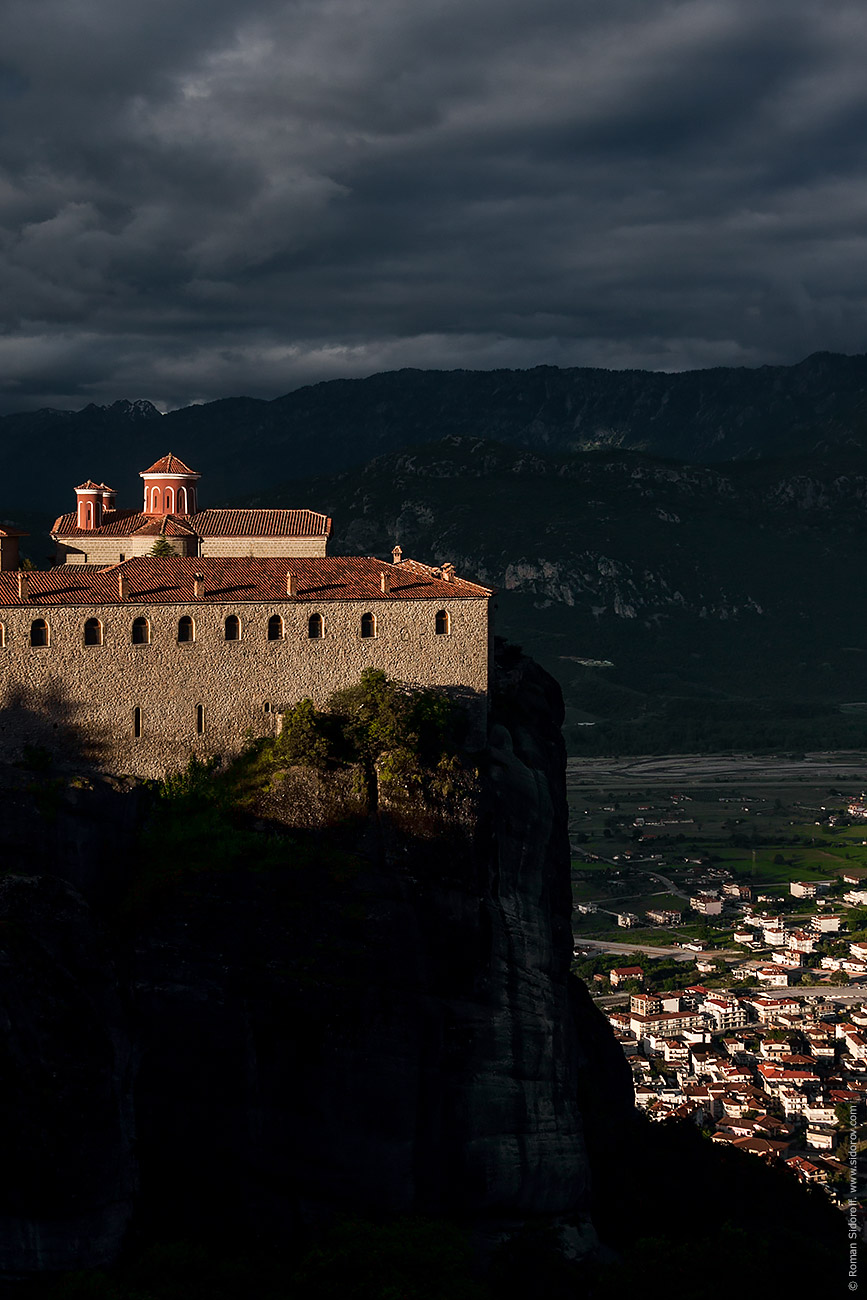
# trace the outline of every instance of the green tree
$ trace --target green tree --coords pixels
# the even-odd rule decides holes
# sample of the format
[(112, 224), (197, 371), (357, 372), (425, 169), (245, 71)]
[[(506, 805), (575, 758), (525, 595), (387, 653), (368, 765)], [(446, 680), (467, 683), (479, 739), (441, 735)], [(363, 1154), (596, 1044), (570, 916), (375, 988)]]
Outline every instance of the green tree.
[(317, 711), (309, 698), (303, 698), (292, 708), (283, 713), (281, 732), (275, 744), (275, 754), (286, 763), (321, 768), (325, 766), (329, 753), (329, 742), (326, 730), (326, 718)]
[(164, 534), (161, 534), (156, 540), (150, 550), (149, 555), (157, 557), (165, 557), (175, 555), (176, 551), (167, 540)]
[(364, 671), (358, 684), (334, 693), (328, 701), (328, 710), (335, 715), (352, 757), (363, 764), (371, 781), (376, 771), (384, 782), (394, 781), (407, 785), (420, 785), (428, 774), (434, 774), (434, 788), (439, 780), (445, 794), (457, 778), (459, 740), (462, 734), (462, 714), (446, 696), (436, 691), (407, 691), (388, 679), (383, 671), (369, 668)]

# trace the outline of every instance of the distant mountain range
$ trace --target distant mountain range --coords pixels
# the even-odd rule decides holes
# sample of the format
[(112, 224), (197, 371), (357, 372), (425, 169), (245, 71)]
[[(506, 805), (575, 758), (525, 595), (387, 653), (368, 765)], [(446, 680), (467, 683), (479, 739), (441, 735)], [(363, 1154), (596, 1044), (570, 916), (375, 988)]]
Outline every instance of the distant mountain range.
[(48, 553), (43, 531), (72, 501), (72, 487), (90, 474), (118, 488), (120, 505), (139, 505), (139, 470), (170, 449), (202, 472), (202, 502), (308, 506), (334, 515), (334, 551), (388, 555), (396, 541), (415, 557), (444, 562), (500, 588), (498, 625), (559, 677), (567, 699), (567, 734), (572, 748), (632, 752), (661, 748), (790, 747), (867, 743), (867, 643), (864, 590), (867, 522), (867, 358), (817, 354), (797, 366), (707, 370), (672, 375), (540, 367), (530, 371), (404, 371), (304, 388), (274, 401), (230, 399), (160, 415), (149, 402), (124, 402), (72, 412), (43, 411), (0, 418), (5, 470), (0, 521), (16, 521), (35, 532), (30, 551), (39, 565)]
[(523, 371), (397, 371), (360, 379), (327, 381), (270, 401), (238, 397), (180, 409), (162, 416), (149, 401), (119, 401), (108, 407), (89, 406), (78, 412), (44, 410), (0, 417), (5, 472), (0, 504), (4, 511), (68, 507), (72, 487), (89, 475), (108, 482), (136, 505), (139, 487), (135, 472), (169, 449), (203, 472), (203, 499), (214, 505), (237, 493), (256, 492), (267, 484), (349, 468), (378, 456), (455, 435), (508, 443), (549, 454), (615, 447), (700, 463), (810, 454), (867, 446), (867, 356), (817, 354), (792, 367), (720, 368), (672, 374), (544, 367)]

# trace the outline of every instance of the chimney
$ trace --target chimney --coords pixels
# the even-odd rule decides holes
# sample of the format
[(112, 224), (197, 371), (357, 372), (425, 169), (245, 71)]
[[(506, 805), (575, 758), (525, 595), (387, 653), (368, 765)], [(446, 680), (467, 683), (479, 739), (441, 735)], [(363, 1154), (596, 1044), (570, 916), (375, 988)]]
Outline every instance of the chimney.
[(452, 582), (455, 580), (455, 570), (453, 564), (449, 563), (442, 564), (442, 576), (445, 581)]
[(382, 572), (380, 584), (382, 593), (385, 594), (389, 594), (390, 586), (389, 576), (386, 572)]
[(23, 602), (30, 599), (29, 581), (25, 573), (18, 571), (18, 599)]
[(402, 549), (398, 543), (394, 547), (392, 552), (394, 564), (400, 564), (402, 560)]
[(127, 577), (123, 571), (119, 571), (117, 575), (118, 581), (118, 599), (122, 601), (127, 599), (128, 593)]
[(204, 595), (204, 575), (198, 572), (194, 574), (194, 595), (195, 599), (201, 599)]
[(296, 589), (295, 576), (291, 571), (287, 571), (286, 582), (286, 592), (287, 596), (294, 596), (297, 594)]

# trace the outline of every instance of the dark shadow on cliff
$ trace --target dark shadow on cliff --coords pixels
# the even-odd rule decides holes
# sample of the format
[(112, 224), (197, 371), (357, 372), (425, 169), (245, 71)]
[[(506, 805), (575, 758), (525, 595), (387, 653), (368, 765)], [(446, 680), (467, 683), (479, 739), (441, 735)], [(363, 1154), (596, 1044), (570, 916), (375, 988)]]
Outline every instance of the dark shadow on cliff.
[(62, 679), (56, 677), (48, 688), (26, 691), (18, 687), (7, 691), (0, 714), (0, 741), (6, 754), (18, 761), (38, 761), (41, 754), (57, 768), (63, 767), (80, 773), (97, 771), (108, 750), (108, 738), (85, 723), (86, 707), (74, 701), (65, 688)]
[[(595, 1276), (600, 1298), (623, 1276), (634, 1286), (641, 1250), (661, 1261), (673, 1221), (717, 1249), (739, 1202), (715, 1195), (719, 1154), (695, 1134), (673, 1140), (635, 1119), (628, 1070), (605, 1020), (571, 976), (571, 905), (561, 699), (556, 683), (517, 651), (500, 646), (489, 749), (476, 763), (439, 770), (436, 789), (405, 754), (390, 767), (371, 754), (331, 769), (319, 718), (303, 710), (295, 739), (312, 763), (288, 765), (259, 746), (239, 765), (192, 765), (139, 807), (147, 826), (113, 837), (103, 870), (126, 884), (121, 898), (100, 897), (91, 911), (69, 887), (37, 876), (16, 887), (10, 955), (15, 973), (9, 1001), (7, 1130), (22, 1106), (28, 1143), (59, 1126), (57, 1179), (44, 1181), (60, 1208), (54, 1238), (40, 1225), (34, 1241), (54, 1243), (42, 1259), (92, 1261), (69, 1222), (77, 1186), (100, 1215), (86, 1239), (115, 1250), (131, 1169), (125, 1116), (134, 1112), (141, 1184), (126, 1259), (99, 1297), (238, 1295), (245, 1251), (258, 1295), (378, 1299), (377, 1277), (399, 1278), (407, 1215), (455, 1220), (495, 1253), (494, 1300), (586, 1293), (594, 1236), (587, 1215), (620, 1258)], [(362, 1213), (370, 1236), (392, 1236), (385, 1274), (340, 1224)], [(280, 1289), (277, 1242), (287, 1270), (320, 1251), (304, 1289)], [(428, 1300), (460, 1296), (455, 1275), (416, 1293)], [(747, 1171), (747, 1202), (759, 1216), (764, 1174)], [(26, 1195), (37, 1196), (22, 1148), (13, 1147)], [(200, 1242), (172, 1257), (150, 1247), (181, 1238)], [(222, 1293), (200, 1252), (228, 1273)], [(21, 1208), (42, 1226), (45, 1211), (24, 1199)]]
[(0, 1186), (0, 1279), (108, 1263), (118, 1255), (132, 1212), (136, 1181), (132, 1087), (134, 1052), (109, 942), (81, 896), (67, 883), (46, 875), (23, 876), (7, 870), (0, 878), (0, 1125), (2, 1131), (3, 1177)]
[(734, 1292), (745, 1297), (802, 1293), (810, 1287), (823, 1296), (845, 1291), (848, 1263), (847, 1220), (820, 1190), (803, 1188), (787, 1169), (712, 1143), (689, 1121), (652, 1122), (637, 1112), (627, 1127), (628, 1142), (612, 1152), (608, 1192), (600, 1208), (599, 1232), (617, 1254), (598, 1273), (591, 1294), (599, 1300), (614, 1300), (656, 1279), (670, 1295), (725, 1300)]
[[(579, 1051), (569, 1010), (570, 906), (562, 753), (551, 680), (523, 662), (511, 685), (532, 695), (475, 771), (432, 746), (431, 783), (405, 742), (405, 708), (373, 681), (358, 700), (352, 750), (358, 765), (322, 771), (329, 722), (307, 709), (296, 713), (290, 737), (312, 764), (286, 769), (262, 746), (218, 773), (195, 764), (168, 784), (141, 844), (134, 880), (116, 922), (129, 958), (142, 1050), (135, 1097), (141, 1137), (142, 1221), (152, 1231), (255, 1224), (262, 1233), (298, 1235), (362, 1204), (378, 1213), (448, 1214), (509, 1229), (534, 1214), (569, 1218), (574, 1241), (588, 1250), (587, 1170), (576, 1098)], [(370, 719), (394, 728), (399, 743), (386, 752), (368, 747)], [(422, 716), (435, 739), (444, 734), (440, 704)], [(549, 1126), (535, 1123), (540, 1111), (556, 1117)], [(372, 692), (386, 703), (367, 713)]]
[(0, 732), (4, 761), (0, 766), (0, 845), (4, 867), (18, 872), (45, 873), (59, 876), (83, 891), (91, 901), (108, 900), (124, 887), (124, 847), (133, 844), (148, 798), (146, 787), (131, 779), (114, 777), (99, 770), (106, 745), (97, 737), (77, 725), (79, 710), (58, 683), (51, 690), (36, 694), (10, 694), (0, 713)]

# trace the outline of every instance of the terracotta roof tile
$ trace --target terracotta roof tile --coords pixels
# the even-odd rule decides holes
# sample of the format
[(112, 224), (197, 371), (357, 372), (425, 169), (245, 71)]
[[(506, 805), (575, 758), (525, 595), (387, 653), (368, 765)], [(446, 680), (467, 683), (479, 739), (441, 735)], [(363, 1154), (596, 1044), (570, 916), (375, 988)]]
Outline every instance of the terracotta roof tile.
[(197, 536), (196, 529), (191, 525), (189, 517), (181, 515), (156, 515), (130, 510), (121, 510), (104, 513), (103, 524), (94, 529), (81, 529), (77, 523), (77, 515), (73, 513), (66, 514), (58, 518), (52, 528), (52, 536), (59, 537), (99, 538), (106, 537), (129, 537), (137, 535), (158, 535), (164, 531), (170, 536), (175, 535)]
[(192, 475), (196, 473), (177, 457), (170, 453), (161, 458), (146, 470), (140, 473), (144, 474), (167, 474)]
[(197, 533), (202, 537), (263, 536), (330, 536), (332, 521), (326, 515), (306, 509), (206, 509), (190, 517)]
[[(95, 569), (89, 566), (65, 565), (46, 571), (28, 572), (29, 600), (18, 599), (18, 573), (0, 573), (0, 606), (56, 606), (131, 603), (168, 604), (267, 602), (354, 600), (375, 601), (409, 599), (488, 598), (493, 590), (457, 577), (450, 582), (432, 576), (426, 581), (402, 581), (397, 567), (372, 557), (273, 558), (185, 557), (145, 557), (138, 557), (106, 569)], [(205, 596), (197, 600), (194, 594), (194, 574), (204, 575)], [(127, 602), (119, 600), (117, 575), (122, 571), (127, 579)], [(294, 574), (297, 595), (291, 597), (286, 594), (286, 572)], [(392, 581), (387, 595), (381, 591), (381, 574), (388, 573)]]
[[(161, 521), (165, 519), (173, 521), (172, 527), (167, 524), (165, 531), (170, 535), (180, 534), (207, 537), (249, 537), (330, 536), (332, 520), (324, 514), (304, 509), (208, 509), (191, 516), (174, 514), (170, 515), (153, 514), (130, 510), (121, 510), (104, 513), (102, 526), (91, 529), (78, 528), (76, 512), (72, 512), (59, 517), (52, 528), (52, 535), (63, 537), (109, 537), (157, 534), (163, 531)], [(423, 566), (415, 566), (427, 573), (434, 572)]]

